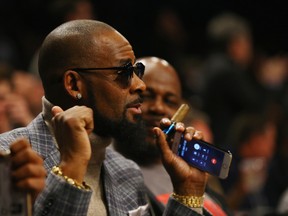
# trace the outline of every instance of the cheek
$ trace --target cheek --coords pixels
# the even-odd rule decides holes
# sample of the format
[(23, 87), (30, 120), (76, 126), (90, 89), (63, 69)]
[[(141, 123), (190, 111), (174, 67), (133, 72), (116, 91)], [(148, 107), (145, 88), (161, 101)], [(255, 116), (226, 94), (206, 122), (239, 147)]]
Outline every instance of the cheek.
[(125, 99), (121, 91), (114, 91), (102, 89), (103, 90), (99, 91), (98, 90), (99, 94), (97, 93), (94, 94), (94, 98), (96, 109), (97, 110), (103, 114), (103, 116), (104, 116), (112, 120), (115, 120), (121, 118), (123, 114), (124, 107), (124, 103)]
[(141, 109), (144, 114), (148, 112), (149, 108), (149, 103), (148, 103), (144, 101), (141, 106)]

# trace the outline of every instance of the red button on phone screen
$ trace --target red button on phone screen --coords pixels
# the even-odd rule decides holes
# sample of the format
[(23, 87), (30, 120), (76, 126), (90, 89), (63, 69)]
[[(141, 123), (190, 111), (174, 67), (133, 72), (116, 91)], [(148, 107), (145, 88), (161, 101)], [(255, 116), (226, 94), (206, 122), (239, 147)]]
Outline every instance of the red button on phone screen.
[(217, 162), (218, 161), (214, 158), (211, 159), (212, 164), (216, 164)]

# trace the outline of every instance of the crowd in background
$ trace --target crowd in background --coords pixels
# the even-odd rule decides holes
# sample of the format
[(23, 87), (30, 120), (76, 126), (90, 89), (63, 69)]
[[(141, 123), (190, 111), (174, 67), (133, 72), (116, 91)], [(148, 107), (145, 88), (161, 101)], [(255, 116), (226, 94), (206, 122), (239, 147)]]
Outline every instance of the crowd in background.
[[(12, 16), (8, 16), (12, 20), (0, 19), (4, 27), (0, 34), (0, 134), (13, 128), (27, 125), (41, 110), (41, 99), (43, 91), (37, 70), (37, 52), (45, 34), (60, 23), (70, 20), (86, 18), (106, 21), (113, 26), (112, 16), (123, 21), (117, 23), (117, 28), (125, 34), (125, 27), (130, 29), (128, 37), (136, 48), (135, 52), (137, 57), (147, 55), (156, 56), (166, 59), (176, 67), (182, 82), (184, 96), (187, 101), (207, 116), (207, 121), (213, 135), (213, 143), (218, 146), (233, 151), (233, 160), (229, 177), (221, 181), (222, 193), (227, 199), (231, 209), (239, 212), (248, 210), (256, 214), (263, 215), (276, 210), (280, 204), (283, 194), (288, 185), (288, 139), (287, 135), (288, 121), (288, 86), (287, 82), (288, 52), (284, 49), (287, 44), (276, 48), (272, 46), (275, 41), (269, 42), (267, 46), (261, 46), (255, 34), (254, 26), (247, 18), (232, 11), (214, 16), (205, 22), (199, 17), (199, 22), (204, 30), (197, 30), (196, 20), (190, 20), (190, 30), (187, 29), (187, 23), (183, 19), (175, 8), (148, 1), (141, 4), (132, 10), (123, 3), (121, 7), (102, 7), (100, 11), (96, 1), (76, 0), (55, 0), (40, 4), (35, 1), (25, 1), (28, 5), (19, 2), (19, 7), (14, 8), (15, 1), (3, 1), (0, 7), (3, 15), (13, 12), (5, 11), (5, 7), (15, 9)], [(138, 16), (131, 22), (131, 15), (141, 13), (145, 21), (139, 20)], [(194, 48), (204, 44), (205, 51), (201, 50), (198, 55)], [(206, 39), (199, 44), (192, 33)], [(265, 34), (274, 34), (266, 25)], [(148, 11), (137, 9), (137, 7), (149, 8)], [(17, 16), (17, 12), (23, 16), (23, 20)], [(31, 14), (27, 11), (21, 11), (31, 9)], [(39, 19), (31, 15), (38, 15)]]

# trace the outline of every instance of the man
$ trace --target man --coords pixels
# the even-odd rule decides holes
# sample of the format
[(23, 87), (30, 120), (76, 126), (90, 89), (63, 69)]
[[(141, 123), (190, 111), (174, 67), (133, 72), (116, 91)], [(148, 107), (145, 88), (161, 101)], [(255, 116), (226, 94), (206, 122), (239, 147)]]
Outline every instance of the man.
[[(98, 215), (151, 215), (143, 180), (139, 167), (133, 162), (124, 158), (116, 152), (105, 147), (110, 145), (112, 136), (116, 138), (122, 134), (136, 133), (137, 124), (141, 111), (142, 100), (140, 96), (146, 87), (141, 79), (144, 72), (144, 64), (135, 62), (135, 58), (133, 50), (128, 40), (112, 27), (102, 22), (91, 20), (75, 20), (64, 23), (52, 31), (45, 39), (40, 50), (39, 61), (39, 71), (45, 93), (42, 113), (37, 117), (25, 128), (4, 134), (0, 138), (0, 143), (6, 147), (21, 134), (29, 137), (32, 147), (38, 151), (44, 159), (44, 165), (48, 172), (45, 189), (36, 200), (34, 215)], [(167, 142), (164, 134), (160, 128), (154, 128), (156, 142), (161, 149), (163, 161), (173, 182), (174, 193), (168, 203), (164, 215), (197, 215), (202, 212), (202, 201), (208, 174), (191, 167), (172, 153)], [(180, 123), (175, 126), (177, 131), (184, 132), (187, 140), (194, 138), (201, 139), (203, 134), (190, 127), (186, 128)], [(169, 126), (171, 122), (167, 119), (162, 121), (161, 127)]]
[[(163, 208), (167, 203), (173, 187), (170, 178), (161, 161), (161, 153), (157, 147), (154, 139), (153, 130), (154, 126), (159, 126), (159, 123), (162, 118), (171, 118), (183, 101), (181, 87), (181, 83), (178, 75), (174, 67), (165, 60), (157, 57), (150, 56), (141, 58), (136, 60), (145, 64), (145, 74), (142, 78), (146, 85), (146, 89), (142, 94), (144, 99), (142, 107), (143, 117), (143, 122), (142, 127), (139, 127), (138, 132), (135, 136), (125, 137), (124, 136), (115, 140), (113, 147), (126, 157), (135, 161), (140, 167), (143, 174), (145, 183), (151, 192), (151, 198), (155, 203), (155, 211), (161, 212)], [(208, 123), (201, 112), (191, 108), (184, 121), (190, 124), (193, 122), (193, 126), (200, 127), (203, 133), (204, 130), (205, 140), (211, 142), (212, 136)], [(227, 207), (222, 202), (222, 207), (215, 203), (215, 198), (223, 199), (213, 190), (209, 189), (209, 193), (205, 194), (204, 206), (212, 213), (216, 215), (226, 215), (229, 213), (224, 213), (222, 209)]]

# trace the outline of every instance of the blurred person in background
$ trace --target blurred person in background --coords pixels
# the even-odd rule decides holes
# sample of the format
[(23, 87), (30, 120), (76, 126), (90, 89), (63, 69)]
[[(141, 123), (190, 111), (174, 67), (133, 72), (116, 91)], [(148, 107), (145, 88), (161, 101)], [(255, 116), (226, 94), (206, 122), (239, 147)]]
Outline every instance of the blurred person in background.
[(157, 11), (154, 23), (154, 35), (152, 39), (152, 43), (154, 52), (156, 56), (160, 56), (170, 62), (177, 69), (181, 66), (180, 60), (187, 54), (189, 46), (188, 47), (189, 42), (189, 38), (187, 30), (184, 25), (181, 15), (178, 12), (175, 7), (167, 5), (163, 6)]
[[(170, 195), (173, 190), (171, 180), (161, 161), (161, 156), (158, 148), (155, 142), (152, 129), (160, 124), (160, 119), (165, 117), (170, 118), (173, 116), (182, 103), (185, 103), (181, 89), (181, 83), (177, 72), (172, 65), (165, 60), (157, 57), (150, 56), (136, 59), (145, 65), (145, 74), (143, 80), (147, 87), (142, 95), (144, 100), (142, 106), (143, 118), (142, 127), (138, 129), (138, 133), (133, 136), (116, 139), (113, 147), (126, 157), (135, 161), (140, 167), (144, 176), (144, 180), (146, 185), (151, 192), (150, 197), (154, 205), (154, 209), (157, 215), (161, 215)], [(204, 206), (208, 211), (214, 215), (229, 215), (229, 211), (225, 205), (223, 198), (217, 191), (221, 191), (218, 179), (209, 175), (210, 180), (208, 182), (208, 186), (205, 193)], [(191, 106), (186, 118), (182, 122), (188, 125), (192, 125), (196, 129), (204, 133), (204, 141), (213, 142), (213, 135), (209, 126), (209, 120), (206, 115), (199, 110), (192, 107)]]
[(274, 209), (276, 215), (279, 203), (284, 190), (288, 187), (287, 181), (288, 177), (287, 167), (288, 163), (287, 150), (287, 140), (286, 136), (287, 130), (287, 77), (287, 71), (288, 67), (287, 60), (287, 52), (279, 51), (268, 49), (258, 53), (254, 66), (254, 73), (255, 85), (257, 88), (264, 104), (266, 108), (266, 118), (273, 120), (276, 127), (277, 133), (275, 148), (273, 156), (269, 164), (269, 170), (265, 182), (266, 182), (263, 186), (262, 192), (265, 196), (266, 204), (270, 209)]
[[(0, 68), (0, 133), (8, 131), (15, 128), (28, 125), (35, 116), (31, 109), (27, 98), (17, 91), (14, 91), (14, 85), (12, 81), (14, 75), (14, 71), (11, 67), (2, 65)], [(41, 104), (41, 99), (39, 95), (38, 99), (35, 94), (38, 91), (31, 86), (31, 90), (29, 85), (29, 88), (24, 91), (28, 90), (31, 98), (36, 98), (36, 104)], [(21, 80), (19, 84), (20, 86), (25, 84), (25, 80)]]
[(222, 185), (227, 202), (231, 208), (238, 214), (251, 215), (263, 215), (271, 212), (274, 210), (269, 203), (269, 198), (265, 190), (272, 163), (273, 158), (275, 154), (277, 133), (277, 126), (275, 120), (270, 118), (266, 113), (243, 113), (235, 119), (229, 130), (229, 135), (226, 141), (232, 146), (233, 160), (230, 169), (230, 173), (227, 179), (221, 180)]
[(278, 51), (277, 52), (273, 51), (266, 50), (266, 51), (258, 54), (254, 66), (255, 75), (254, 76), (260, 93), (264, 103), (265, 103), (271, 117), (275, 118), (276, 121), (280, 123), (285, 115), (287, 115), (286, 109), (288, 90), (287, 86), (288, 82), (288, 56), (286, 52), (282, 52)]
[(27, 102), (30, 110), (32, 114), (33, 118), (39, 114), (42, 110), (42, 100), (41, 100), (44, 95), (44, 91), (40, 77), (30, 73), (28, 71), (18, 70), (14, 70), (11, 82), (12, 82), (13, 90), (16, 94), (21, 95)]
[(211, 121), (211, 128), (213, 132), (215, 144), (221, 147), (228, 147), (225, 143), (226, 136), (233, 120), (237, 115), (243, 111), (258, 110), (262, 109), (261, 98), (257, 93), (251, 78), (254, 53), (252, 38), (252, 33), (248, 22), (238, 15), (231, 13), (223, 13), (211, 19), (207, 26), (208, 41), (210, 45), (209, 55), (205, 61), (203, 71), (205, 78), (205, 83), (203, 89), (203, 105), (202, 109), (207, 113)]

